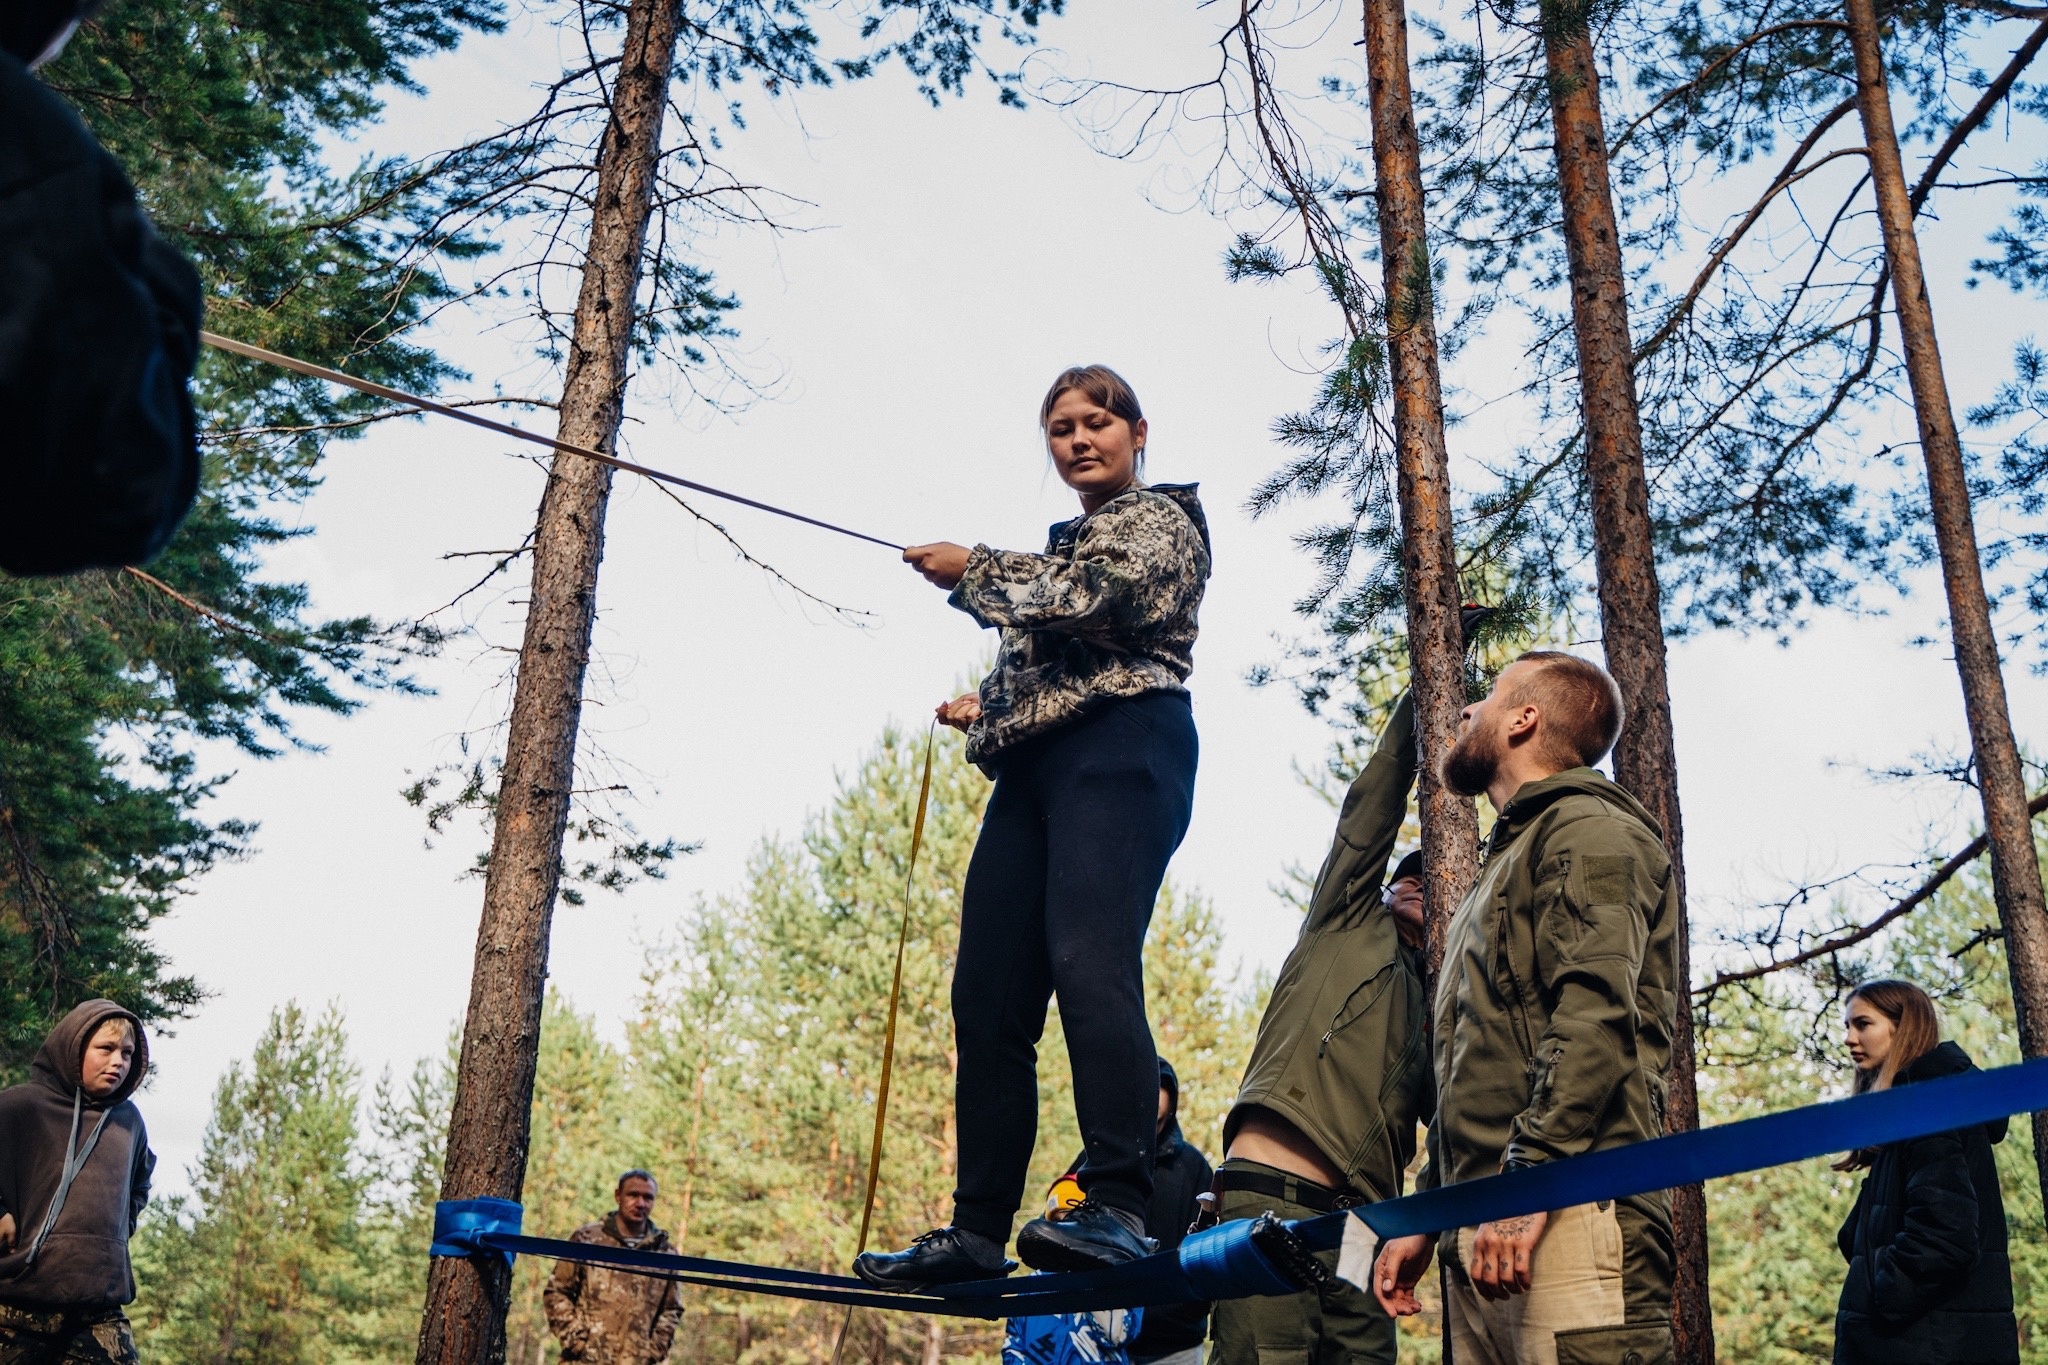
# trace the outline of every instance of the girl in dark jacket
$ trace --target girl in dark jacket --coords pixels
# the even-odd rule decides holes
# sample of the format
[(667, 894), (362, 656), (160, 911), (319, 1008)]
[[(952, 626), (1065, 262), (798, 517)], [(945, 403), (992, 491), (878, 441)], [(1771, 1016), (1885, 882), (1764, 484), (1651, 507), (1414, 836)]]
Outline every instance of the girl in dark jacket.
[[(1835, 1365), (2017, 1365), (2019, 1357), (2005, 1218), (1992, 1147), (2005, 1136), (2006, 1120), (1853, 1153), (1835, 1168), (1869, 1172), (1837, 1241), (1849, 1265), (1837, 1316)], [(1863, 984), (1846, 1001), (1846, 1045), (1857, 1070), (1857, 1094), (1972, 1070), (1972, 1061), (1955, 1043), (1942, 1041), (1932, 1001), (1919, 987), (1905, 981), (1881, 980)]]
[(921, 1237), (905, 1252), (861, 1255), (855, 1271), (873, 1283), (898, 1287), (966, 1281), (1007, 1273), (1003, 1250), (1024, 1190), (1037, 1124), (1036, 1051), (1051, 998), (1059, 997), (1087, 1161), (1078, 1176), (1086, 1198), (1062, 1220), (1035, 1219), (1018, 1235), (1018, 1254), (1035, 1268), (1058, 1271), (1121, 1263), (1152, 1251), (1143, 1226), (1152, 1191), (1157, 1058), (1145, 1013), (1141, 948), (1165, 870), (1190, 821), (1198, 739), (1185, 686), (1210, 559), (1207, 528), (1193, 486), (1145, 485), (1140, 478), (1148, 429), (1131, 388), (1111, 370), (1095, 365), (1063, 372), (1044, 399), (1039, 418), (1055, 470), (1079, 496), (1081, 516), (1055, 525), (1042, 555), (941, 543), (911, 547), (903, 557), (980, 624), (1002, 632), (995, 668), (976, 692), (939, 705), (938, 720), (967, 732), (967, 756), (996, 778), (965, 884), (952, 999), (958, 1052), (956, 1103), (959, 1177), (952, 1224)]

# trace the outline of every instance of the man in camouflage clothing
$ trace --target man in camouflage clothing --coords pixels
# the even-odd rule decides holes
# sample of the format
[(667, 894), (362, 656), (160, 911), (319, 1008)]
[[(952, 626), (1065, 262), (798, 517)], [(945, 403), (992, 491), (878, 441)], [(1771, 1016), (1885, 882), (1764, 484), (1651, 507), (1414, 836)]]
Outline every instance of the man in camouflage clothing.
[(138, 1357), (130, 1324), (120, 1308), (102, 1310), (97, 1317), (55, 1310), (39, 1312), (0, 1302), (0, 1365), (137, 1365)]
[[(676, 1282), (597, 1265), (562, 1260), (557, 1265), (543, 1299), (549, 1327), (561, 1344), (563, 1360), (598, 1365), (655, 1365), (667, 1358), (682, 1309)], [(622, 1174), (615, 1189), (616, 1211), (573, 1232), (570, 1241), (654, 1252), (671, 1250), (668, 1236), (650, 1219), (658, 1188), (651, 1173), (636, 1169)]]
[[(1534, 651), (1504, 670), (1487, 699), (1465, 709), (1457, 743), (1441, 764), (1446, 785), (1464, 794), (1486, 793), (1499, 815), (1485, 846), (1481, 873), (1450, 922), (1434, 1006), (1433, 1042), (1438, 1103), (1419, 1189), (1471, 1180), (1662, 1136), (1677, 992), (1678, 886), (1656, 822), (1630, 795), (1593, 769), (1620, 733), (1624, 709), (1613, 680), (1595, 665), (1562, 653)], [(1500, 1220), (1444, 1233), (1446, 1324), (1458, 1365), (1667, 1365), (1673, 1350), (1669, 1319), (1673, 1258), (1668, 1199), (1660, 1192)], [(1433, 1238), (1389, 1238), (1371, 1275), (1381, 1304), (1397, 1315), (1419, 1311), (1413, 1289), (1431, 1257)]]

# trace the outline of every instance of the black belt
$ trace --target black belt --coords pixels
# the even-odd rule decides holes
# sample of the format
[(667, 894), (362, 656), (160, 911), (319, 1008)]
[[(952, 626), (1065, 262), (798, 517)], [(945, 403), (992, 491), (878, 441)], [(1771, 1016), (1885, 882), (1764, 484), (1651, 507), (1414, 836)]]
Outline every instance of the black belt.
[(1213, 1177), (1211, 1189), (1216, 1193), (1243, 1191), (1283, 1200), (1324, 1213), (1350, 1208), (1369, 1201), (1351, 1191), (1340, 1191), (1302, 1177), (1241, 1170), (1219, 1170)]

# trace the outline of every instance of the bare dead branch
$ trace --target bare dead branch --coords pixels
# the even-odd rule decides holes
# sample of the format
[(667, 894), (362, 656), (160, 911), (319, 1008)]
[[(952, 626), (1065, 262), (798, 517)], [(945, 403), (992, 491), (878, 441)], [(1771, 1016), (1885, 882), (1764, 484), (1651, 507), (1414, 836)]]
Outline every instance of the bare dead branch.
[[(1746, 969), (1718, 974), (1713, 980), (1693, 992), (1695, 999), (1710, 1002), (1716, 993), (1725, 987), (1796, 967), (1867, 941), (1893, 922), (1928, 902), (1946, 883), (1988, 849), (1988, 835), (1981, 834), (1945, 862), (1917, 889), (1863, 926), (1824, 941), (1797, 954)], [(2048, 810), (2048, 791), (2043, 791), (2027, 804), (2030, 818)]]
[(1996, 107), (2007, 97), (2020, 76), (2048, 42), (2048, 8), (2031, 8), (2028, 13), (2044, 19), (2014, 53), (2007, 65), (1986, 88), (1975, 105), (1958, 121), (1930, 161), (1909, 195), (1910, 208), (1916, 216), (1935, 186), (1939, 175), (1968, 137), (1987, 120)]

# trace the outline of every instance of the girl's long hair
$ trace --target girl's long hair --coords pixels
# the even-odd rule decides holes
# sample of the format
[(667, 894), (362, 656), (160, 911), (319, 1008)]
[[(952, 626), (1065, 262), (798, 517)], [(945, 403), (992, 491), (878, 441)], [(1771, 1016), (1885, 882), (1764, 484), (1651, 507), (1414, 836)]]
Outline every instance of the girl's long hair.
[[(1892, 1088), (1898, 1074), (1936, 1048), (1942, 1040), (1939, 1022), (1931, 997), (1918, 985), (1901, 979), (1879, 979), (1859, 985), (1844, 1001), (1845, 1011), (1860, 999), (1892, 1022), (1894, 1031), (1891, 1047), (1884, 1061), (1875, 1068), (1857, 1070), (1853, 1092), (1859, 1095)], [(1834, 1164), (1834, 1169), (1845, 1171), (1868, 1167), (1875, 1158), (1876, 1148), (1858, 1149)]]

